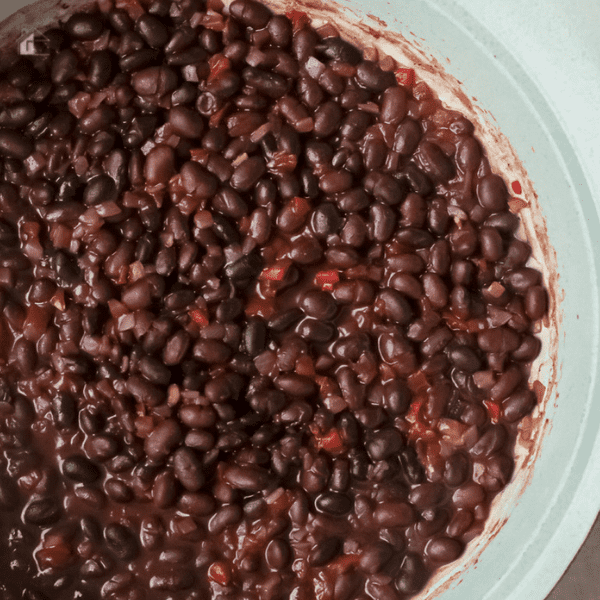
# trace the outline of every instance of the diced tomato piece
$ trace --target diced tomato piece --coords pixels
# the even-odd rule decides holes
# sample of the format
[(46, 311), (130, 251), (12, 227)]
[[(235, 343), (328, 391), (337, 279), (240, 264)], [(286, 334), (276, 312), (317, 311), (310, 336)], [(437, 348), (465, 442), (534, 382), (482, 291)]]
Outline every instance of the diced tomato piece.
[(429, 384), (425, 375), (422, 371), (417, 371), (408, 377), (407, 383), (410, 390), (415, 394), (420, 394), (426, 391), (429, 386)]
[(208, 577), (213, 581), (219, 584), (224, 586), (228, 584), (231, 579), (231, 574), (230, 570), (226, 564), (222, 562), (218, 561), (211, 564), (208, 569)]
[(405, 418), (408, 422), (415, 423), (419, 420), (419, 415), (421, 407), (422, 407), (423, 401), (419, 399), (417, 399), (410, 404), (409, 410)]
[(396, 80), (399, 84), (405, 86), (410, 86), (414, 85), (415, 81), (415, 71), (411, 68), (400, 68), (395, 71)]
[(336, 429), (333, 429), (326, 434), (319, 436), (315, 435), (317, 447), (326, 451), (332, 454), (339, 454), (345, 450), (344, 445), (339, 433)]
[(511, 183), (511, 187), (514, 193), (518, 195), (519, 195), (522, 193), (522, 189), (521, 185), (519, 181), (514, 181)]
[(218, 78), (222, 73), (231, 69), (231, 64), (228, 58), (221, 54), (214, 54), (208, 61), (210, 71), (209, 75), (207, 79), (207, 83), (211, 82)]
[(292, 22), (294, 32), (299, 31), (305, 27), (310, 24), (311, 20), (305, 12), (294, 10), (285, 13), (287, 18)]
[(245, 313), (248, 317), (260, 316), (264, 319), (268, 319), (272, 317), (275, 312), (275, 309), (271, 300), (264, 299), (257, 295), (254, 295), (247, 303)]
[(340, 279), (338, 270), (326, 270), (318, 272), (315, 276), (315, 285), (326, 291), (332, 291), (335, 283), (339, 282)]
[(282, 266), (274, 266), (263, 269), (259, 277), (260, 279), (270, 281), (281, 281), (284, 279), (287, 269)]
[(497, 423), (499, 419), (501, 409), (499, 404), (495, 402), (488, 400), (484, 400), (483, 403), (487, 410), (489, 416), (492, 422), (493, 423)]
[(201, 327), (204, 327), (209, 324), (209, 320), (206, 312), (198, 308), (194, 308), (189, 311), (189, 315), (192, 320)]
[(307, 214), (311, 211), (311, 206), (309, 200), (304, 198), (298, 197), (294, 197), (290, 202), (290, 206), (295, 213), (303, 216)]
[(201, 148), (195, 148), (190, 150), (191, 160), (199, 163), (205, 166), (210, 156), (210, 152), (208, 150)]
[(338, 574), (342, 574), (347, 572), (355, 567), (359, 564), (360, 560), (360, 556), (357, 554), (348, 554), (340, 556), (328, 564), (328, 569)]
[(276, 151), (267, 165), (267, 169), (274, 175), (282, 175), (294, 171), (297, 165), (297, 159), (296, 155), (288, 153), (284, 151)]
[(220, 109), (209, 117), (209, 127), (218, 127), (223, 117), (227, 111), (231, 106), (227, 103)]

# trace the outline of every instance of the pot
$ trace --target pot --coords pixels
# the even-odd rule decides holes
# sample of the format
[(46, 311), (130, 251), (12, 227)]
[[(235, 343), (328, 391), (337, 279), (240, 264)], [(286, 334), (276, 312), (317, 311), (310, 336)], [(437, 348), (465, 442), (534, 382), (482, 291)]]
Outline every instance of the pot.
[[(544, 600), (580, 546), (600, 509), (600, 411), (593, 405), (598, 393), (597, 371), (600, 303), (598, 297), (600, 243), (598, 209), (600, 202), (600, 171), (594, 163), (594, 143), (600, 128), (600, 119), (591, 117), (590, 105), (600, 96), (600, 46), (593, 35), (594, 15), (600, 16), (600, 8), (590, 0), (583, 0), (588, 10), (567, 14), (567, 8), (538, 1), (491, 0), (482, 5), (474, 0), (406, 0), (390, 3), (383, 0), (343, 0), (325, 5), (317, 0), (295, 0), (293, 8), (309, 12), (316, 20), (333, 22), (342, 33), (364, 47), (374, 47), (416, 71), (418, 77), (429, 83), (447, 105), (463, 112), (475, 123), (477, 134), (488, 149), (491, 164), (513, 184), (514, 206), (523, 221), (521, 233), (533, 244), (533, 266), (542, 270), (550, 291), (550, 311), (542, 327), (543, 353), (533, 366), (531, 375), (540, 402), (533, 415), (523, 420), (517, 445), (517, 471), (512, 483), (495, 499), (485, 532), (471, 543), (462, 559), (439, 571), (418, 599)], [(0, 6), (0, 24), (1, 39), (11, 49), (26, 48), (32, 32), (67, 16), (82, 0), (13, 0)], [(275, 10), (290, 10), (290, 2), (268, 1)], [(564, 36), (572, 23), (578, 39)]]

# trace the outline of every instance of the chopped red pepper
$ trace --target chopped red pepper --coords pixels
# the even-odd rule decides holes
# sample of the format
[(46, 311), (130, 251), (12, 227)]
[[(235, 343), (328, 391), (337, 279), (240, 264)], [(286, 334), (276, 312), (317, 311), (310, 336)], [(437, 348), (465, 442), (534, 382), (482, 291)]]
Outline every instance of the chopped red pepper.
[(195, 308), (189, 311), (189, 315), (192, 320), (201, 327), (205, 327), (209, 322), (208, 316), (207, 316), (206, 312), (197, 308)]
[(299, 31), (311, 23), (310, 19), (306, 13), (301, 11), (292, 10), (285, 13), (287, 18), (292, 22), (294, 32)]
[(337, 270), (325, 270), (317, 273), (315, 277), (315, 285), (320, 286), (322, 290), (329, 291), (333, 290), (333, 287), (335, 283), (339, 282), (340, 278)]
[(339, 454), (345, 450), (342, 440), (339, 433), (336, 429), (332, 429), (330, 432), (324, 435), (319, 435), (315, 434), (315, 437), (317, 448), (324, 450), (332, 454)]
[(489, 416), (491, 420), (494, 424), (498, 422), (500, 415), (501, 409), (499, 404), (495, 402), (488, 400), (484, 400), (483, 403), (487, 410)]
[(295, 213), (303, 216), (307, 214), (311, 209), (310, 203), (307, 199), (299, 197), (294, 197), (290, 202), (290, 206)]
[(225, 563), (217, 561), (211, 564), (208, 569), (208, 577), (212, 580), (219, 584), (224, 586), (228, 584), (231, 578), (231, 574), (229, 569)]
[(297, 165), (297, 159), (296, 155), (288, 153), (284, 151), (276, 151), (267, 165), (267, 168), (270, 173), (280, 176), (293, 171)]
[(223, 107), (209, 117), (209, 123), (210, 127), (218, 127), (224, 115), (230, 107), (229, 103), (226, 103)]
[(211, 82), (218, 78), (222, 73), (231, 69), (231, 64), (228, 58), (220, 54), (214, 54), (208, 61), (210, 71), (209, 75), (207, 79), (207, 83)]
[(420, 410), (422, 406), (423, 401), (419, 399), (414, 401), (410, 405), (409, 410), (405, 418), (408, 421), (413, 423), (419, 420), (419, 416)]
[(408, 377), (407, 383), (410, 390), (415, 394), (420, 394), (426, 391), (429, 386), (429, 384), (425, 375), (422, 371), (419, 370)]
[(274, 266), (272, 267), (268, 267), (263, 270), (260, 275), (259, 278), (263, 280), (274, 281), (281, 281), (284, 279), (287, 269), (286, 267), (278, 266)]
[(519, 181), (513, 181), (511, 184), (512, 189), (514, 193), (518, 195), (522, 193), (522, 189), (521, 185)]
[(405, 86), (410, 86), (414, 85), (415, 81), (415, 71), (411, 68), (400, 68), (395, 71), (396, 80), (399, 84)]
[(259, 316), (264, 319), (268, 319), (276, 312), (272, 300), (268, 300), (255, 295), (249, 299), (245, 310), (245, 314), (250, 317)]
[(338, 574), (342, 574), (347, 572), (351, 569), (358, 565), (360, 561), (360, 556), (357, 554), (346, 554), (348, 555), (343, 555), (330, 562), (328, 565), (328, 569)]

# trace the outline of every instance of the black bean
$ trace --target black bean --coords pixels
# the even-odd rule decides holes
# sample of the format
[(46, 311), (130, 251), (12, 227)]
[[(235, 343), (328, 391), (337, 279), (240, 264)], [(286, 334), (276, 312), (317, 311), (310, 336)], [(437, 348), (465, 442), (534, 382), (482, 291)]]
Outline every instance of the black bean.
[(384, 460), (390, 457), (398, 454), (405, 444), (401, 433), (395, 429), (391, 428), (386, 429), (382, 429), (372, 434), (368, 440), (366, 446), (367, 451), (371, 459), (375, 461), (380, 460)]
[(360, 568), (367, 573), (373, 574), (378, 573), (382, 570), (385, 565), (392, 557), (394, 553), (394, 547), (388, 543), (383, 541), (379, 541), (365, 547), (362, 551), (360, 558)]
[(56, 523), (61, 518), (61, 507), (53, 498), (40, 498), (32, 500), (25, 508), (23, 514), (23, 519), (26, 523), (43, 527)]
[(246, 352), (252, 357), (254, 357), (261, 353), (264, 349), (266, 344), (266, 339), (267, 329), (264, 320), (257, 318), (247, 320), (247, 325), (244, 331), (244, 344)]
[(444, 153), (440, 147), (432, 142), (424, 141), (418, 146), (417, 157), (425, 174), (435, 181), (446, 181), (451, 179), (454, 175), (454, 167), (452, 162)]
[(277, 313), (268, 320), (268, 327), (273, 330), (279, 332), (286, 330), (296, 324), (303, 316), (303, 312), (298, 308), (293, 308)]
[(411, 321), (413, 314), (412, 308), (404, 296), (396, 290), (390, 289), (385, 289), (377, 295), (374, 306), (376, 312), (380, 312), (384, 316), (401, 325), (406, 325)]
[(242, 466), (231, 466), (226, 469), (223, 476), (224, 480), (235, 489), (239, 489), (250, 492), (259, 492), (265, 489), (269, 481), (269, 475), (267, 471), (260, 467), (248, 465)]
[(262, 269), (263, 265), (262, 259), (256, 254), (252, 253), (244, 256), (232, 263), (225, 266), (225, 275), (234, 282), (241, 282), (256, 277)]
[(180, 428), (176, 421), (172, 419), (167, 419), (158, 425), (145, 440), (144, 449), (149, 458), (153, 460), (160, 460), (166, 457), (175, 447), (181, 443), (182, 439), (182, 433)]
[(18, 132), (7, 129), (0, 129), (0, 154), (6, 157), (15, 158), (21, 160), (25, 160), (33, 151), (34, 147), (32, 141), (24, 135)]
[(13, 510), (18, 507), (19, 501), (19, 490), (13, 479), (10, 478), (3, 475), (4, 476), (0, 476), (0, 506), (3, 510), (8, 511)]
[(342, 550), (342, 540), (337, 537), (328, 537), (318, 542), (311, 550), (308, 557), (308, 561), (310, 565), (315, 567), (324, 566), (338, 556)]
[(430, 559), (439, 563), (447, 563), (456, 560), (462, 553), (464, 546), (460, 541), (452, 538), (442, 536), (431, 540), (427, 545), (425, 549), (425, 553)]
[(201, 489), (204, 484), (205, 479), (203, 471), (202, 463), (196, 455), (194, 451), (188, 448), (180, 448), (173, 454), (173, 464), (175, 476), (185, 489), (191, 492), (196, 492)]
[[(418, 122), (413, 119), (406, 117), (397, 127), (394, 140), (394, 151), (405, 156), (412, 154), (416, 149), (421, 138), (421, 127)], [(419, 190), (414, 190), (418, 192), (419, 194)]]
[(151, 48), (160, 48), (165, 46), (169, 40), (169, 33), (167, 27), (163, 24), (162, 20), (155, 16), (150, 14), (143, 14), (136, 22), (136, 29), (141, 36)]
[(319, 106), (315, 112), (314, 119), (314, 134), (318, 137), (328, 137), (336, 132), (342, 119), (342, 111), (338, 104), (332, 101), (327, 101)]
[(535, 405), (536, 401), (535, 394), (530, 390), (522, 390), (513, 393), (502, 402), (502, 414), (505, 420), (510, 423), (516, 422), (531, 412)]
[(477, 196), (481, 206), (492, 212), (496, 213), (505, 210), (507, 206), (508, 196), (508, 191), (504, 182), (500, 176), (494, 174), (490, 174), (481, 179), (477, 186)]
[(139, 551), (137, 539), (133, 532), (128, 528), (118, 523), (113, 523), (106, 526), (104, 530), (104, 537), (108, 547), (120, 560), (129, 561), (135, 558)]
[(396, 225), (396, 217), (393, 210), (386, 204), (380, 202), (372, 203), (369, 213), (370, 213), (370, 229), (373, 239), (378, 242), (387, 242), (393, 233)]
[(65, 476), (74, 481), (81, 483), (92, 483), (99, 479), (101, 472), (95, 464), (85, 457), (80, 455), (74, 455), (63, 460), (62, 471)]
[(377, 92), (382, 92), (395, 84), (395, 78), (393, 73), (384, 71), (381, 69), (377, 63), (370, 61), (364, 61), (358, 64), (356, 74), (356, 78), (359, 84), (368, 89)]
[(172, 127), (175, 134), (186, 138), (196, 139), (201, 137), (204, 129), (204, 123), (200, 115), (191, 109), (181, 106), (175, 106), (169, 110), (168, 120)]
[(74, 398), (66, 392), (59, 392), (52, 398), (52, 409), (55, 422), (60, 428), (70, 428), (76, 423), (77, 417), (77, 404)]
[(334, 60), (338, 60), (352, 65), (356, 65), (362, 60), (362, 54), (360, 50), (346, 41), (338, 37), (331, 37), (323, 40), (322, 44), (317, 47), (318, 51), (327, 58)]
[(382, 122), (396, 125), (403, 120), (407, 112), (407, 94), (403, 87), (390, 87), (382, 94), (381, 101), (380, 118)]
[(429, 575), (425, 566), (422, 561), (421, 557), (417, 554), (411, 552), (406, 555), (402, 563), (400, 574), (396, 581), (396, 587), (401, 593), (413, 595), (418, 592), (424, 587)]
[(68, 34), (77, 40), (93, 40), (99, 37), (103, 30), (103, 24), (100, 15), (89, 13), (75, 13), (69, 18), (65, 24), (65, 28)]
[(443, 477), (444, 481), (448, 486), (455, 487), (462, 485), (468, 478), (470, 470), (469, 460), (463, 453), (457, 452), (448, 457), (445, 462)]
[(324, 513), (334, 516), (342, 516), (348, 513), (352, 510), (353, 504), (352, 500), (347, 495), (336, 492), (325, 492), (317, 497), (315, 501), (315, 505), (318, 510)]
[(317, 390), (315, 382), (309, 377), (292, 373), (279, 375), (274, 381), (276, 387), (287, 394), (304, 397), (312, 396)]
[(243, 510), (236, 504), (223, 505), (217, 512), (215, 512), (209, 521), (208, 526), (208, 531), (213, 534), (218, 534), (230, 525), (238, 523), (243, 518)]
[(261, 29), (267, 25), (271, 17), (271, 12), (267, 7), (253, 0), (236, 0), (229, 6), (230, 14), (245, 24), (255, 29)]
[(425, 477), (424, 470), (418, 459), (416, 452), (412, 446), (408, 446), (402, 450), (400, 456), (403, 469), (409, 482), (413, 484), (419, 483), (423, 481)]

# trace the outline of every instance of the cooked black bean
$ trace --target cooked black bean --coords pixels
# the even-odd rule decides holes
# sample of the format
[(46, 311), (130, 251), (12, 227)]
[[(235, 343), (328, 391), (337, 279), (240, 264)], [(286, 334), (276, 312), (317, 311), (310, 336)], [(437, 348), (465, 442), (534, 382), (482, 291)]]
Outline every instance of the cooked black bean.
[(44, 527), (55, 523), (61, 518), (61, 507), (53, 498), (39, 498), (31, 501), (25, 508), (23, 514), (23, 519), (26, 523)]
[(196, 492), (203, 486), (205, 479), (203, 472), (203, 468), (201, 463), (194, 451), (188, 448), (180, 448), (173, 454), (173, 466), (175, 476), (185, 489), (192, 492)]
[(62, 471), (65, 476), (74, 481), (81, 483), (94, 483), (101, 475), (100, 471), (96, 465), (84, 456), (78, 455), (73, 455), (63, 461), (62, 467)]
[(393, 428), (387, 429), (382, 429), (374, 433), (367, 441), (366, 448), (369, 455), (372, 460), (384, 460), (399, 453), (405, 444), (401, 433)]
[(0, 154), (6, 157), (24, 160), (33, 152), (34, 147), (32, 141), (24, 135), (18, 132), (6, 129), (0, 129)]
[(370, 90), (377, 92), (381, 92), (394, 85), (395, 83), (394, 73), (383, 71), (376, 62), (368, 61), (364, 61), (357, 65), (356, 78), (360, 85)]
[(336, 492), (325, 492), (317, 497), (315, 501), (315, 505), (318, 510), (333, 516), (342, 516), (348, 513), (352, 510), (353, 504), (351, 499), (347, 495)]
[(375, 310), (381, 312), (384, 316), (401, 325), (405, 325), (411, 321), (413, 313), (411, 306), (403, 295), (395, 290), (391, 289), (384, 289), (377, 295), (375, 302)]
[(93, 40), (99, 37), (103, 30), (103, 24), (99, 14), (79, 13), (71, 15), (65, 24), (65, 28), (68, 34), (78, 40)]
[(181, 430), (177, 422), (171, 419), (167, 419), (158, 425), (146, 439), (144, 447), (147, 455), (154, 460), (159, 460), (165, 458), (171, 451), (175, 447), (182, 441), (182, 435)]
[(383, 92), (381, 100), (380, 118), (383, 123), (387, 123), (395, 125), (402, 121), (406, 115), (407, 111), (407, 94), (403, 87), (390, 87)]
[(508, 191), (504, 182), (500, 176), (494, 174), (490, 174), (481, 179), (477, 186), (477, 196), (480, 204), (491, 212), (497, 213), (506, 209), (508, 198)]
[(63, 392), (59, 392), (53, 397), (52, 406), (55, 423), (61, 428), (67, 428), (71, 427), (76, 423), (77, 417), (77, 404), (74, 398), (70, 394)]
[(418, 122), (408, 117), (406, 117), (398, 126), (396, 130), (393, 149), (401, 155), (411, 155), (417, 147), (421, 138), (421, 128)]
[(161, 19), (151, 14), (144, 14), (136, 22), (136, 30), (151, 48), (160, 48), (165, 46), (169, 40), (169, 33), (167, 28), (163, 23)]
[(5, 476), (0, 476), (0, 506), (4, 511), (13, 510), (19, 505), (19, 492), (17, 486), (13, 480)]
[(309, 564), (316, 567), (325, 565), (333, 560), (342, 551), (342, 541), (336, 537), (329, 537), (317, 542), (317, 543), (310, 552), (308, 559)]
[(113, 523), (104, 528), (104, 535), (106, 543), (109, 549), (115, 554), (118, 559), (128, 561), (134, 559), (139, 552), (138, 543), (134, 534), (130, 529), (118, 523)]

